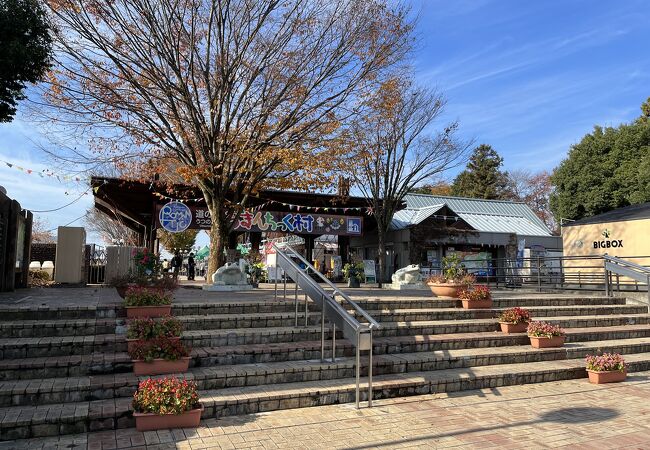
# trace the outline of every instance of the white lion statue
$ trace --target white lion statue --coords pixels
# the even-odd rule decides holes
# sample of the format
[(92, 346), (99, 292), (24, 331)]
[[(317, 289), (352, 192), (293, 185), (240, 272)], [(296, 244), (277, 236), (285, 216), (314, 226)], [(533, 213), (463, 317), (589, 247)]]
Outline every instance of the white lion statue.
[(420, 266), (418, 265), (412, 264), (396, 271), (392, 276), (392, 282), (395, 284), (418, 284), (422, 282), (422, 278), (420, 272)]
[(246, 274), (241, 271), (239, 265), (236, 263), (227, 263), (218, 269), (212, 276), (212, 283), (215, 285), (247, 285), (248, 283)]

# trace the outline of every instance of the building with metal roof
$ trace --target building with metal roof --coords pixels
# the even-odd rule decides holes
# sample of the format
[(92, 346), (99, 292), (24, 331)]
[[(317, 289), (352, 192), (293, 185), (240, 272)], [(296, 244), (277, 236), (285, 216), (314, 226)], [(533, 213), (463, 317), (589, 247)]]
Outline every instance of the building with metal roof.
[[(524, 203), (500, 200), (489, 200), (420, 194), (409, 194), (404, 198), (407, 207), (394, 214), (387, 240), (386, 268), (389, 275), (399, 268), (411, 264), (419, 264), (423, 267), (438, 268), (441, 258), (451, 253), (459, 254), (466, 262), (466, 267), (474, 266), (476, 273), (488, 272), (493, 260), (506, 257), (513, 258), (518, 255), (530, 257), (541, 253), (558, 252), (562, 249), (561, 237), (553, 236), (542, 220)], [(363, 259), (377, 259), (377, 237), (367, 235), (362, 238), (351, 239), (351, 248)]]

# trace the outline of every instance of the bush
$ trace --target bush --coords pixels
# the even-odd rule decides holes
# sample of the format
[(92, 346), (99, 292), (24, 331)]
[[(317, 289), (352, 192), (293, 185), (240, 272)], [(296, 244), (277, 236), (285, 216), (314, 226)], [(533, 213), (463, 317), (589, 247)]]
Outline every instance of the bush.
[(179, 337), (182, 332), (182, 325), (180, 321), (168, 315), (161, 320), (155, 320), (151, 318), (139, 318), (132, 320), (129, 324), (127, 334), (127, 338), (132, 339), (138, 339), (145, 340), (160, 337)]
[(162, 289), (138, 286), (136, 287), (131, 287), (127, 290), (124, 301), (124, 306), (158, 306), (171, 304), (172, 300), (171, 293)]
[(465, 268), (460, 258), (457, 255), (453, 254), (442, 259), (442, 273), (438, 275), (433, 275), (427, 278), (426, 283), (444, 284), (447, 283), (462, 284), (466, 286), (469, 286), (475, 283), (476, 279), (473, 275), (467, 273)]
[(600, 372), (613, 371), (622, 371), (626, 370), (628, 365), (620, 354), (614, 353), (605, 353), (601, 355), (589, 355), (585, 358), (586, 364), (586, 369), (588, 370)]
[(51, 280), (50, 276), (48, 272), (43, 270), (30, 270), (29, 273), (29, 285), (34, 286), (46, 286), (50, 284)]
[(147, 379), (140, 382), (137, 390), (134, 394), (132, 406), (137, 413), (151, 413), (160, 415), (169, 414), (179, 415), (183, 413), (199, 407), (199, 398), (196, 383), (185, 380), (180, 380), (174, 377), (168, 377), (159, 379)]
[(166, 337), (159, 337), (151, 339), (137, 342), (129, 353), (129, 356), (134, 360), (142, 360), (149, 362), (155, 359), (163, 359), (173, 361), (189, 356), (189, 350), (179, 340)]
[(364, 277), (364, 266), (363, 262), (358, 262), (356, 263), (348, 263), (344, 265), (343, 269), (344, 279), (348, 280), (355, 277), (358, 281), (362, 281)]
[(546, 322), (538, 321), (533, 321), (528, 324), (527, 332), (528, 336), (537, 337), (548, 337), (565, 336), (565, 331), (558, 325), (553, 325)]
[(34, 280), (46, 281), (50, 281), (50, 276), (48, 272), (44, 270), (33, 270), (35, 271), (30, 271), (29, 274), (32, 278)]
[(109, 285), (116, 288), (127, 287), (130, 285), (137, 285), (143, 287), (152, 288), (167, 291), (172, 291), (178, 288), (178, 280), (174, 279), (172, 275), (166, 274), (162, 274), (162, 276), (156, 276), (150, 277), (137, 275), (132, 273), (129, 273), (124, 275), (114, 277), (109, 281)]
[(499, 319), (500, 322), (511, 323), (513, 324), (526, 323), (530, 322), (531, 316), (530, 312), (524, 308), (514, 307), (516, 308), (511, 308), (504, 311), (500, 314)]
[(491, 293), (490, 289), (486, 286), (479, 285), (469, 289), (465, 289), (461, 290), (459, 294), (459, 298), (463, 300), (476, 301), (491, 300)]
[(154, 254), (147, 248), (134, 248), (132, 254), (137, 274), (141, 276), (154, 276), (160, 271), (161, 265), (159, 258), (159, 255)]

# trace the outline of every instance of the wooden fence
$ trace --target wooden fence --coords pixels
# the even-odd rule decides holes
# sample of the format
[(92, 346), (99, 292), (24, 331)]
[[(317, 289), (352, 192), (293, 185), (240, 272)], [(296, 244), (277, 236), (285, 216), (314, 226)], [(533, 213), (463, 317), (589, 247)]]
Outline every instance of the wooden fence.
[(11, 199), (0, 190), (0, 292), (27, 287), (29, 271), (31, 239), (33, 216), (30, 211), (22, 210), (20, 204), (15, 200)]

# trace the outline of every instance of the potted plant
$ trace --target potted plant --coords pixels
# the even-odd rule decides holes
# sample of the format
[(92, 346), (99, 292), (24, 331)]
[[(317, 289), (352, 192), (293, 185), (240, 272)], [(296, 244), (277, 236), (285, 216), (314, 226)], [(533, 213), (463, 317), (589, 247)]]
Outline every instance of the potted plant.
[(601, 355), (587, 355), (586, 360), (586, 369), (590, 383), (599, 384), (617, 382), (621, 382), (626, 379), (627, 371), (627, 365), (621, 355), (616, 353), (605, 353)]
[(461, 289), (458, 294), (462, 302), (463, 309), (483, 309), (492, 307), (491, 290), (486, 286), (478, 285), (471, 288)]
[(109, 281), (109, 285), (116, 288), (118, 295), (123, 299), (125, 298), (126, 292), (129, 288), (137, 286), (134, 276), (130, 273), (123, 275), (114, 277)]
[(256, 262), (247, 266), (247, 271), (249, 275), (251, 284), (254, 287), (258, 287), (260, 282), (264, 277), (265, 270), (265, 266), (263, 262)]
[(348, 287), (353, 288), (360, 288), (360, 283), (363, 279), (364, 271), (364, 266), (362, 262), (358, 262), (356, 263), (346, 263), (343, 268), (344, 277), (348, 282)]
[(171, 377), (158, 379), (147, 379), (140, 382), (137, 390), (134, 394), (132, 405), (134, 409), (133, 416), (136, 422), (136, 430), (141, 431), (146, 431), (175, 428), (190, 428), (199, 426), (201, 415), (203, 408), (200, 404), (196, 383)]
[(109, 284), (116, 288), (118, 295), (124, 299), (129, 288), (139, 286), (160, 289), (167, 291), (174, 291), (178, 286), (178, 280), (171, 275), (161, 272), (161, 264), (158, 255), (152, 253), (145, 247), (140, 249), (134, 249), (132, 254), (133, 268), (127, 273), (123, 275), (114, 277), (110, 280)]
[(172, 373), (179, 373), (187, 371), (189, 366), (189, 350), (177, 339), (171, 339), (167, 337), (159, 337), (134, 343), (129, 355), (133, 362), (135, 375), (154, 375)]
[(136, 318), (129, 322), (127, 333), (127, 343), (129, 352), (135, 348), (136, 343), (142, 341), (160, 337), (165, 337), (172, 339), (179, 340), (182, 332), (182, 325), (179, 320), (170, 316), (166, 316), (159, 320), (155, 320), (152, 318)]
[(162, 289), (147, 287), (133, 286), (128, 288), (123, 303), (127, 311), (127, 318), (146, 317), (160, 317), (170, 315), (172, 299), (171, 293)]
[(434, 295), (438, 296), (453, 297), (457, 298), (461, 290), (466, 288), (475, 282), (475, 278), (471, 275), (467, 274), (463, 265), (460, 259), (456, 254), (445, 256), (442, 260), (442, 273), (438, 275), (434, 275), (428, 278), (426, 282)]
[(504, 310), (499, 317), (499, 323), (502, 332), (507, 334), (516, 333), (522, 333), (527, 331), (528, 323), (530, 322), (531, 316), (530, 312), (522, 308), (516, 307)]
[(532, 347), (536, 348), (540, 348), (563, 347), (566, 336), (564, 330), (558, 325), (553, 325), (549, 323), (540, 321), (531, 321), (527, 327), (527, 331)]

